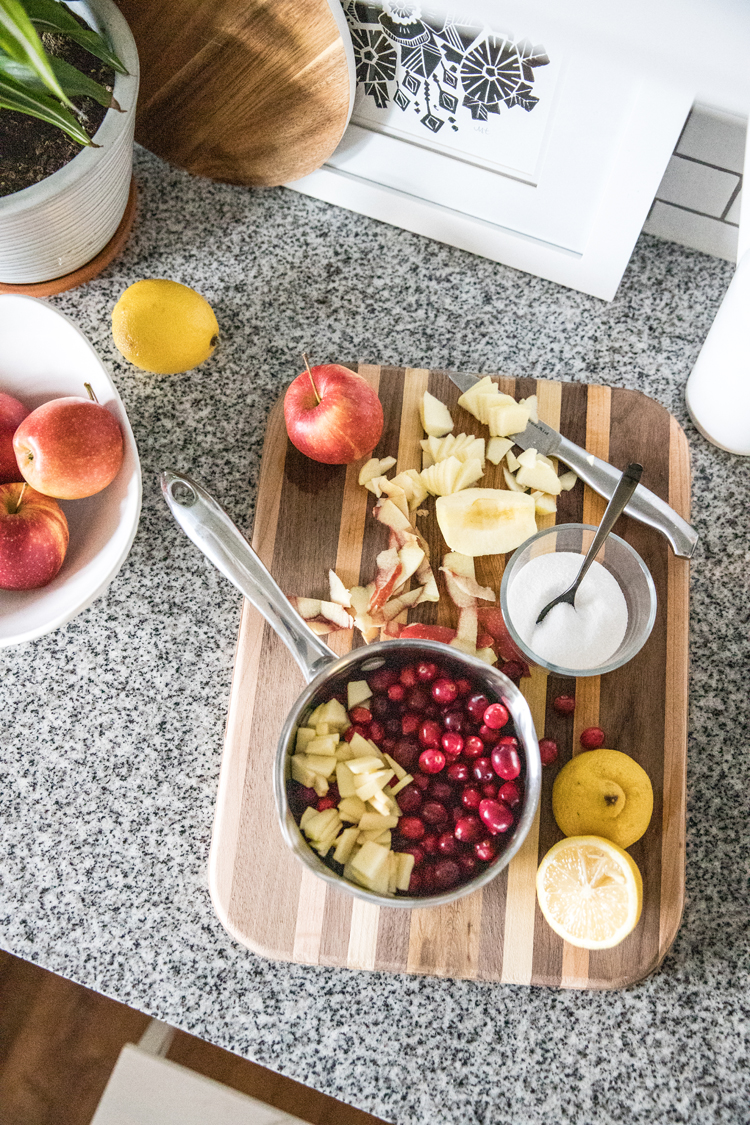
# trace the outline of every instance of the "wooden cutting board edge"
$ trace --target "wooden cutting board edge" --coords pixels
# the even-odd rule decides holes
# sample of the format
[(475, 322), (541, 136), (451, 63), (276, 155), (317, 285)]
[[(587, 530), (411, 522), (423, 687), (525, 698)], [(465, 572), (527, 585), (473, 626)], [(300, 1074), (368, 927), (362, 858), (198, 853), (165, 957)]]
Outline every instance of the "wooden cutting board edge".
[[(231, 890), (248, 758), (241, 759), (232, 749), (240, 744), (243, 715), (247, 714), (248, 693), (255, 692), (252, 672), (260, 657), (263, 629), (258, 629), (257, 613), (245, 600), (239, 631), (209, 861), (209, 887), (212, 901), (222, 923), (233, 938), (262, 957), (285, 961), (291, 960), (288, 949), (275, 949), (255, 943), (232, 919), (230, 909)], [(595, 982), (540, 985), (544, 987), (574, 987), (589, 990), (613, 990), (634, 985), (656, 972), (671, 948), (680, 926), (684, 906), (687, 703), (667, 719), (671, 726), (670, 739), (671, 749), (669, 777), (665, 761), (664, 804), (667, 805), (667, 786), (679, 799), (677, 816), (673, 818), (668, 838), (663, 835), (662, 852), (677, 845), (681, 862), (670, 864), (673, 876), (666, 891), (662, 886), (662, 899), (672, 896), (668, 925), (660, 929), (658, 953), (636, 976), (627, 976), (602, 983)], [(277, 438), (264, 446), (252, 543), (265, 565), (271, 566), (276, 525), (283, 481), (276, 468), (287, 444), (283, 426), (272, 425), (283, 410), (283, 393), (270, 412), (267, 432)], [(670, 504), (688, 520), (690, 515), (690, 453), (686, 435), (677, 420), (670, 414)], [(672, 620), (670, 644), (675, 646), (675, 688), (683, 700), (687, 701), (687, 631)], [(670, 597), (678, 594), (687, 614), (689, 602), (689, 561), (676, 558), (669, 552)], [(667, 413), (666, 408), (638, 391), (626, 392), (642, 398)], [(420, 975), (431, 975), (423, 969)]]

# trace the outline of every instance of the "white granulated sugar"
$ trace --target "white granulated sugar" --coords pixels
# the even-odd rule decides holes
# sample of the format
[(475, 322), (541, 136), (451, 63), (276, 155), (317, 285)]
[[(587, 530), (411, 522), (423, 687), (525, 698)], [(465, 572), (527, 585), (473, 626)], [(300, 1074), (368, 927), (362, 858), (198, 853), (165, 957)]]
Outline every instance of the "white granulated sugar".
[(514, 627), (528, 648), (546, 662), (568, 669), (592, 669), (604, 663), (615, 653), (625, 636), (628, 614), (625, 597), (617, 581), (605, 567), (596, 561), (592, 564), (577, 592), (574, 607), (564, 603), (554, 607), (540, 625), (535, 624), (538, 615), (547, 604), (570, 586), (577, 576), (583, 561), (583, 555), (569, 552), (542, 554), (530, 560), (515, 576), (508, 590), (508, 612)]

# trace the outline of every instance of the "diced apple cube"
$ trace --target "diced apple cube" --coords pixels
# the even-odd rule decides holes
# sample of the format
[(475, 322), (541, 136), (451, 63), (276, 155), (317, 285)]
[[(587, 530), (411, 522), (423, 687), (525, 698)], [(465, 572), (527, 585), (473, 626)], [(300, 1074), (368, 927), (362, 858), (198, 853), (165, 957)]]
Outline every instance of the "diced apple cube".
[(363, 703), (372, 696), (372, 692), (366, 680), (359, 680), (357, 681), (349, 681), (347, 685), (347, 702), (349, 710)]
[(415, 860), (412, 854), (406, 852), (392, 853), (398, 860), (398, 871), (396, 879), (396, 889), (404, 892), (408, 891), (412, 872)]
[(484, 376), (467, 391), (462, 394), (458, 400), (458, 405), (462, 407), (477, 418), (475, 401), (478, 395), (485, 393), (497, 393), (498, 389), (490, 376)]
[(356, 793), (356, 789), (354, 776), (349, 769), (347, 763), (342, 762), (338, 762), (336, 766), (336, 775), (339, 792), (342, 798), (353, 798)]
[(490, 436), (506, 437), (520, 433), (525, 430), (529, 420), (529, 412), (522, 406), (512, 401), (502, 403), (498, 406), (494, 406), (488, 413), (487, 421), (490, 431)]
[(439, 400), (425, 390), (420, 407), (420, 417), (423, 428), (428, 435), (439, 437), (450, 432), (454, 424), (447, 407)]
[(371, 841), (367, 841), (351, 862), (351, 868), (358, 875), (365, 886), (372, 884), (388, 865), (390, 850)]
[(298, 755), (296, 754), (291, 757), (290, 765), (292, 778), (300, 784), (308, 788), (313, 787), (316, 777), (309, 765), (305, 755)]
[(359, 823), (360, 830), (365, 831), (376, 830), (381, 831), (392, 828), (397, 826), (398, 818), (394, 816), (384, 816), (376, 812), (365, 812)]
[(393, 770), (389, 769), (367, 774), (363, 780), (362, 785), (357, 785), (356, 794), (364, 801), (371, 800), (387, 783), (395, 775)]
[(400, 791), (413, 781), (413, 776), (407, 773), (397, 783), (397, 784), (389, 789), (389, 795), (394, 798)]
[(319, 721), (328, 724), (332, 732), (346, 729), (351, 724), (345, 708), (339, 700), (334, 698), (327, 702), (325, 705)]
[(322, 797), (327, 795), (329, 789), (329, 785), (326, 778), (319, 774), (313, 774), (313, 778), (312, 787), (318, 796)]
[(319, 839), (330, 830), (331, 826), (340, 821), (338, 809), (334, 808), (330, 808), (317, 812), (313, 817), (308, 820), (305, 830), (308, 838)]
[(337, 745), (335, 755), (338, 762), (347, 762), (354, 756), (351, 752), (349, 745), (346, 741), (342, 740)]
[(535, 423), (539, 421), (538, 412), (537, 394), (535, 394), (525, 399), (519, 400), (519, 405), (523, 406), (529, 411), (529, 420)]
[(340, 740), (338, 733), (325, 735), (319, 738), (317, 737), (308, 743), (305, 750), (306, 754), (310, 756), (317, 756), (328, 757), (334, 755), (337, 746)]
[[(372, 749), (367, 740), (362, 739), (367, 744), (368, 756), (355, 757), (348, 763), (348, 767), (354, 775), (363, 775), (380, 771), (382, 772), (383, 761), (378, 757), (373, 756)], [(355, 742), (353, 737), (352, 742)]]
[(358, 824), (362, 816), (367, 812), (365, 802), (355, 795), (347, 795), (339, 802), (338, 809), (340, 815), (342, 819)]
[(297, 752), (302, 753), (309, 742), (315, 738), (317, 733), (315, 729), (306, 726), (297, 728), (295, 748)]
[(334, 861), (345, 865), (351, 857), (354, 847), (356, 843), (359, 831), (358, 827), (356, 825), (344, 829), (339, 837), (333, 857)]
[[(324, 778), (329, 779), (335, 771), (337, 763), (335, 756), (329, 755), (313, 755), (308, 753), (306, 756), (306, 763), (309, 769)], [(313, 743), (308, 744), (313, 746)]]
[(328, 735), (332, 732), (330, 727), (327, 722), (320, 722), (316, 724), (315, 731), (316, 738), (320, 738)]
[(519, 469), (516, 477), (518, 484), (553, 495), (558, 495), (561, 490), (559, 479), (555, 471), (547, 465), (538, 461), (532, 469), (523, 466)]
[(407, 771), (388, 754), (384, 752), (384, 757), (389, 766), (394, 769), (396, 777), (400, 780), (406, 776)]
[(317, 815), (317, 810), (312, 806), (308, 806), (304, 811), (301, 817), (299, 825), (300, 829), (303, 830), (308, 826), (311, 819)]

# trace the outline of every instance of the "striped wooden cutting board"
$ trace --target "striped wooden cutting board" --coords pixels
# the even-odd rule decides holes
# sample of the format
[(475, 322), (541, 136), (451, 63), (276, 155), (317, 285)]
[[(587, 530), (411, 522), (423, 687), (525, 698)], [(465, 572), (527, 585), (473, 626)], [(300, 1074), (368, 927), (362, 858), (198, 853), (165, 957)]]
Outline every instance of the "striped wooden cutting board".
[[(245, 603), (239, 636), (210, 861), (210, 888), (219, 917), (233, 936), (263, 956), (294, 962), (578, 988), (616, 988), (640, 980), (659, 965), (675, 937), (683, 907), (688, 639), (688, 562), (674, 557), (665, 540), (654, 531), (623, 516), (617, 531), (645, 558), (659, 594), (656, 625), (644, 649), (626, 667), (602, 677), (564, 679), (537, 669), (522, 684), (539, 736), (555, 737), (561, 748), (559, 764), (544, 770), (539, 816), (524, 845), (509, 866), (485, 888), (447, 907), (408, 911), (376, 907), (330, 888), (301, 866), (284, 845), (278, 826), (272, 792), (272, 765), (281, 724), (304, 684), (292, 657), (256, 612)], [(630, 849), (644, 878), (644, 910), (638, 928), (616, 949), (591, 953), (567, 945), (548, 928), (535, 901), (535, 874), (539, 860), (560, 836), (551, 812), (551, 789), (557, 771), (579, 748), (579, 731), (594, 724), (604, 728), (609, 746), (630, 754), (647, 769), (655, 791), (654, 816), (646, 835)], [(347, 586), (372, 580), (375, 556), (386, 544), (388, 530), (368, 515), (375, 498), (356, 483), (360, 466), (328, 467), (306, 460), (287, 441), (280, 401), (271, 415), (265, 444), (253, 545), (287, 594), (326, 596), (328, 568), (333, 567)], [(688, 519), (690, 484), (689, 450), (683, 430), (663, 407), (640, 393), (601, 386), (500, 378), (500, 388), (521, 398), (537, 392), (540, 417), (578, 444), (622, 469), (632, 459), (644, 464), (643, 483)], [(456, 404), (459, 393), (443, 372), (359, 365), (359, 371), (381, 395), (386, 423), (376, 455), (398, 455), (397, 471), (420, 465), (418, 402), (425, 388), (452, 407), (456, 433), (487, 431)], [(598, 522), (605, 502), (580, 483), (559, 498), (556, 522)], [(412, 612), (412, 619), (455, 625), (448, 597)], [(505, 559), (489, 556), (477, 560), (478, 581), (498, 589)], [(432, 515), (419, 523), (437, 560), (446, 550)], [(575, 715), (560, 717), (550, 704), (560, 694), (576, 695)], [(351, 632), (331, 636), (330, 646), (341, 654), (353, 644)], [(486, 486), (501, 487), (500, 472), (487, 462)]]

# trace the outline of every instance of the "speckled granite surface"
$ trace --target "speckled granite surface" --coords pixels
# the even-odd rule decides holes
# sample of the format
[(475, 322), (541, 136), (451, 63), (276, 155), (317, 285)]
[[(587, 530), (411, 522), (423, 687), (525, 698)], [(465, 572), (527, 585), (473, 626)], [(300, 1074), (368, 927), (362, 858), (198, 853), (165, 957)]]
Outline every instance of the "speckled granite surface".
[[(0, 655), (0, 944), (11, 951), (401, 1125), (462, 1125), (719, 1122), (750, 1122), (750, 959), (748, 886), (750, 759), (747, 674), (750, 464), (706, 445), (686, 421), (681, 389), (732, 274), (730, 264), (643, 236), (614, 303), (608, 304), (281, 189), (258, 192), (196, 180), (138, 152), (139, 218), (126, 252), (101, 278), (52, 302), (75, 319), (109, 366), (126, 404), (140, 450), (144, 482), (144, 512), (132, 553), (105, 596), (61, 631)], [(606, 382), (643, 390), (668, 406), (687, 428), (693, 453), (694, 517), (702, 536), (693, 567), (687, 902), (682, 930), (660, 973), (621, 993), (587, 994), (299, 967), (262, 960), (232, 942), (213, 913), (206, 888), (206, 866), (240, 599), (179, 531), (158, 494), (157, 472), (169, 464), (194, 470), (247, 530), (251, 526), (265, 418), (304, 347), (319, 361), (350, 359)], [(168, 276), (200, 289), (214, 306), (224, 335), (220, 351), (199, 371), (168, 379), (139, 373), (123, 362), (111, 343), (108, 314), (124, 286), (144, 276)]]

